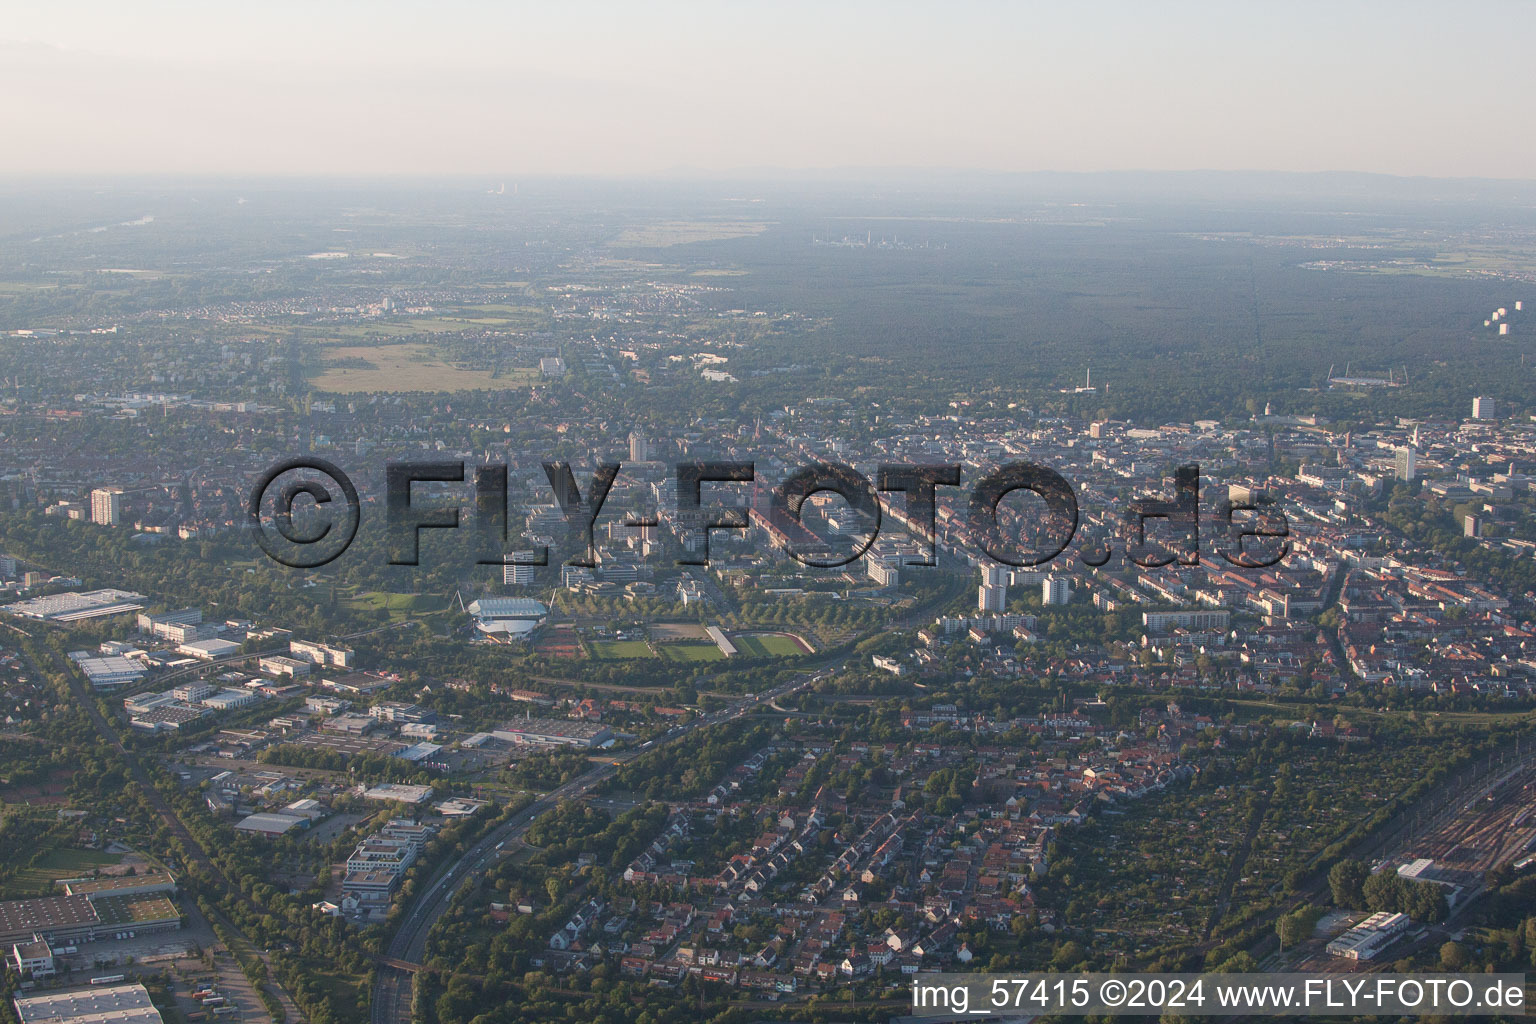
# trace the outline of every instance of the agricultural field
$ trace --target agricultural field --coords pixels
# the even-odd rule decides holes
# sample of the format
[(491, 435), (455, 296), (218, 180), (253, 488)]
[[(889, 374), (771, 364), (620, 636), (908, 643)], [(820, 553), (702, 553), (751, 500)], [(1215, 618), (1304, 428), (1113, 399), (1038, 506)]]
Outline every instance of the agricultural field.
[(23, 898), (52, 892), (55, 880), (79, 877), (101, 868), (116, 865), (122, 860), (120, 856), (96, 851), (71, 848), (56, 848), (42, 855), (34, 864), (19, 871), (0, 887), (0, 898), (9, 899)]
[(612, 243), (615, 247), (657, 248), (701, 242), (713, 242), (753, 236), (766, 230), (769, 225), (765, 222), (741, 221), (667, 221), (644, 225), (633, 226), (623, 231)]
[(538, 377), (535, 369), (519, 369), (498, 374), (488, 370), (470, 370), (454, 366), (438, 357), (429, 346), (418, 344), (387, 344), (374, 346), (336, 346), (325, 349), (327, 367), (310, 381), (317, 390), (340, 393), (418, 391), (442, 392), (499, 389), (524, 386)]

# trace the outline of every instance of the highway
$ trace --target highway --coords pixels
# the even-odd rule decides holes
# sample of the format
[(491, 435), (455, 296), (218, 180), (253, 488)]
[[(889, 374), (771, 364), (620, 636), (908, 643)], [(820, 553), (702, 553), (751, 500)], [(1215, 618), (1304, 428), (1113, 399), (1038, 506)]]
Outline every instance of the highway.
[(660, 747), (684, 742), (694, 731), (730, 722), (757, 711), (760, 707), (811, 686), (835, 669), (842, 659), (815, 672), (752, 696), (674, 728), (662, 737), (615, 756), (612, 762), (597, 766), (540, 797), (536, 802), (486, 834), (457, 861), (436, 875), (416, 897), (387, 948), (385, 960), (378, 968), (372, 1002), (372, 1024), (410, 1024), (413, 972), (398, 964), (420, 964), (424, 958), (428, 934), (448, 907), (454, 893), (467, 881), (489, 869), (503, 847), (522, 836), (534, 819), (563, 801), (583, 796), (625, 764)]

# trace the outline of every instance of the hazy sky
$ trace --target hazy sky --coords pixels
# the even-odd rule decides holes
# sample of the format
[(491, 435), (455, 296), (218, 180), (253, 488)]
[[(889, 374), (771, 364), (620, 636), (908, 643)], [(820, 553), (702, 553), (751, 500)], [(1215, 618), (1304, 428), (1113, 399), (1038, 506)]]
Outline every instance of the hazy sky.
[(1377, 171), (1396, 174), (1536, 178), (1536, 134), (1528, 113), (1536, 77), (1529, 55), (1536, 5), (1522, 2), (1237, 2), (1036, 3), (554, 2), (234, 0), (51, 0), (7, 5), (0, 31), (0, 173), (481, 174), (646, 174), (774, 168), (910, 167), (1003, 170), (1237, 169)]

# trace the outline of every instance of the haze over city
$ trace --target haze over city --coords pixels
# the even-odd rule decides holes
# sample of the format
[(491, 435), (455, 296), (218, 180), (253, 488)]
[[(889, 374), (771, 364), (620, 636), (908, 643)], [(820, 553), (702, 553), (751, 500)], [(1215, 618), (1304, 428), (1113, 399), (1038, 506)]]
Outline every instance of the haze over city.
[(1501, 178), (1536, 178), (1536, 137), (1526, 125), (1532, 66), (1507, 49), (1536, 32), (1536, 8), (1515, 2), (1240, 5), (1197, 3), (1067, 5), (1042, 3), (512, 4), (460, 1), (434, 5), (276, 2), (254, 5), (66, 0), (11, 8), (0, 28), (1, 174), (712, 175), (767, 169), (929, 168), (1028, 171), (1223, 169), (1330, 171)]
[(0, 1024), (896, 1024), (1103, 1018), (1120, 1008), (1170, 1022), (1280, 1005), (1385, 1024), (1457, 1015), (1517, 1024), (1536, 957), (1536, 357), (1536, 167), (1530, 3), (499, 3), (446, 0), (234, 4), (57, 0), (0, 21)]

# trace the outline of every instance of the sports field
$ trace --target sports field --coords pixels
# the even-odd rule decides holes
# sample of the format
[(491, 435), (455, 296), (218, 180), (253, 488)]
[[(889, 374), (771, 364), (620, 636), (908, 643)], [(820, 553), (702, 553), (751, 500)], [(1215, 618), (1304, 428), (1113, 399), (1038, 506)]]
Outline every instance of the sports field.
[(705, 662), (723, 659), (723, 655), (717, 646), (712, 643), (677, 642), (657, 646), (662, 658), (677, 662)]
[(806, 650), (802, 643), (794, 637), (778, 634), (745, 634), (732, 637), (732, 641), (743, 655), (750, 657), (789, 657), (805, 654)]
[(643, 641), (593, 641), (590, 645), (593, 657), (602, 660), (616, 660), (640, 658), (649, 658), (654, 656), (648, 644)]

